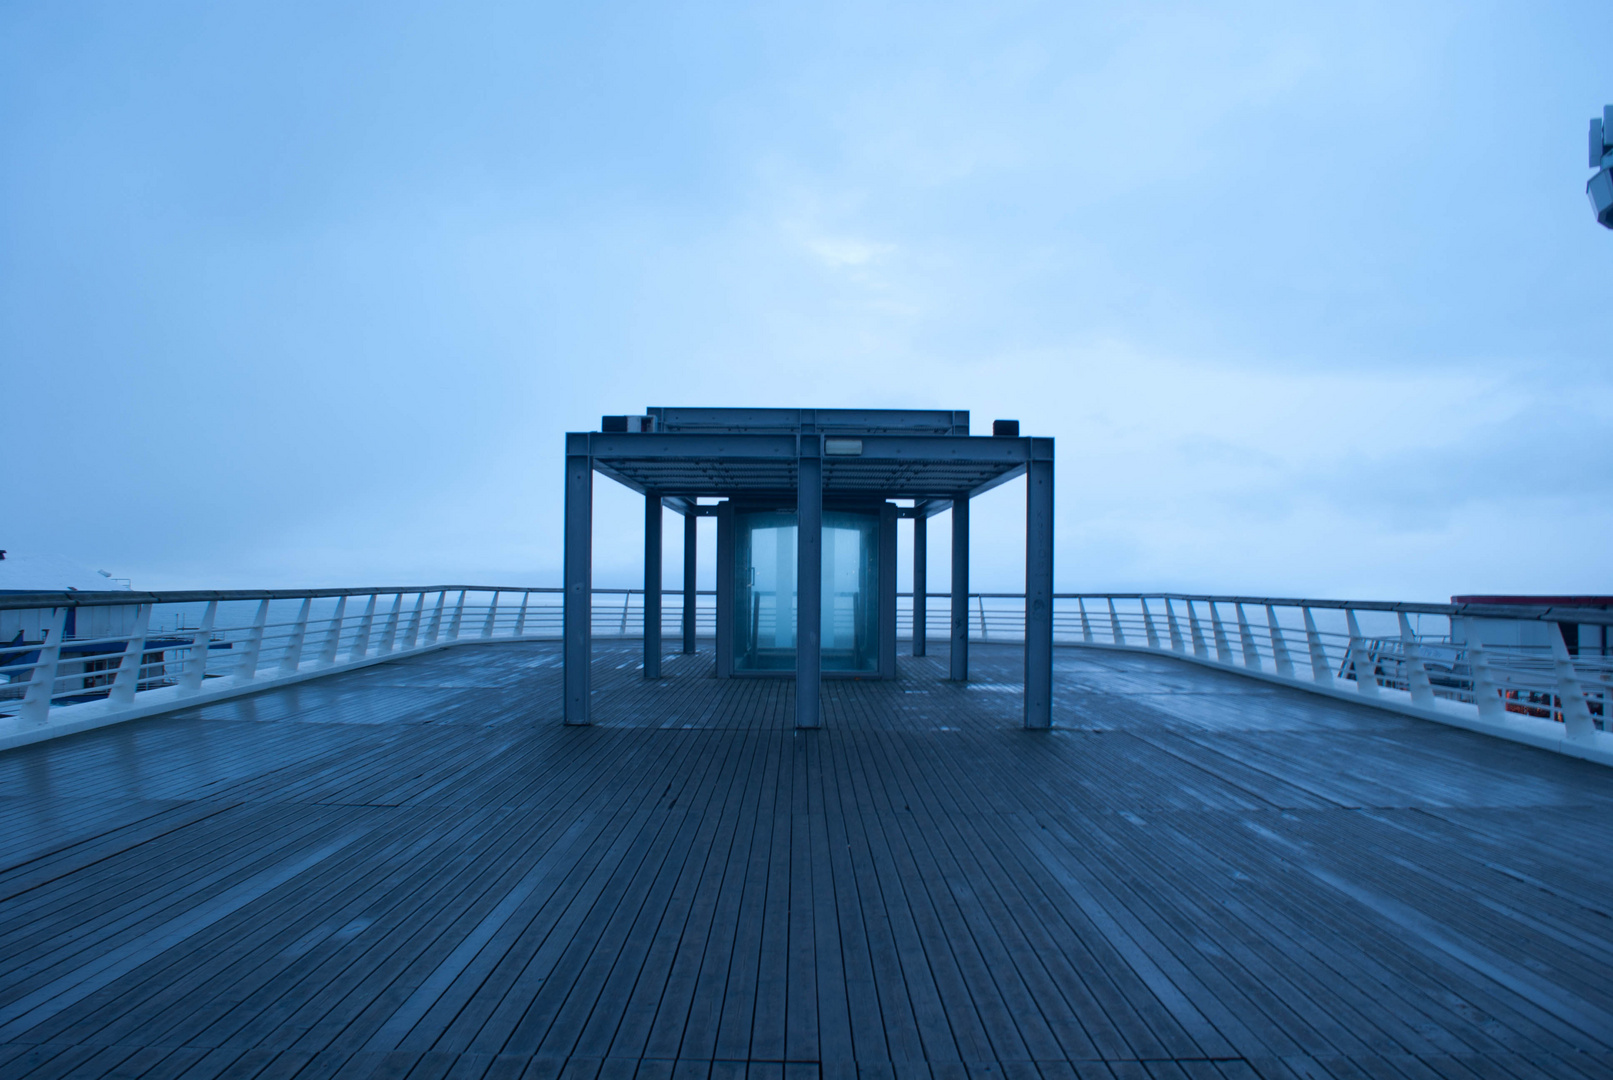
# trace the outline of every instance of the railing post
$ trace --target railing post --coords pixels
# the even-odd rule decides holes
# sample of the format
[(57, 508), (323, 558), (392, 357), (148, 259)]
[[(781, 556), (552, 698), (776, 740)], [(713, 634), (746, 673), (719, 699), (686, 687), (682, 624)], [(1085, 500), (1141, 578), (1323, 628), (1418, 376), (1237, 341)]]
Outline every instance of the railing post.
[(1083, 638), (1084, 643), (1093, 643), (1093, 635), (1087, 611), (1084, 606), (1084, 599), (1077, 597)]
[(989, 639), (986, 620), (984, 611), (983, 594), (976, 594), (978, 618), (980, 629), (981, 639), (984, 641)]
[(482, 631), (481, 638), (488, 639), (493, 637), (498, 607), (499, 593), (494, 591), (490, 600), (488, 612)]
[(1112, 639), (1113, 644), (1123, 646), (1127, 644), (1118, 617), (1113, 597), (1106, 598), (1110, 620)]
[(312, 598), (304, 598), (300, 610), (279, 665), (279, 673), (284, 674), (295, 673), (300, 666)]
[(1346, 608), (1346, 615), (1352, 666), (1356, 677), (1357, 691), (1368, 696), (1377, 696), (1379, 688), (1374, 665), (1370, 655), (1370, 650), (1359, 628), (1354, 610)]
[(253, 623), (246, 640), (246, 645), (239, 658), (234, 674), (236, 682), (247, 682), (255, 679), (264, 634), (269, 601), (265, 599), (260, 601)]
[(1243, 604), (1239, 601), (1235, 606), (1239, 629), (1244, 665), (1248, 669), (1257, 671), (1262, 670), (1261, 660), (1251, 628), (1248, 622)]
[(434, 607), (431, 623), (427, 635), (426, 645), (433, 645), (438, 641), (440, 636), (445, 605), (446, 591), (439, 591), (437, 601)]
[(1230, 665), (1232, 661), (1232, 654), (1228, 638), (1215, 601), (1211, 599), (1206, 601), (1210, 611), (1212, 629), (1217, 659), (1221, 663)]
[(210, 652), (211, 636), (216, 617), (217, 601), (209, 601), (204, 611), (203, 618), (192, 641), (189, 661), (181, 678), (180, 686), (185, 690), (193, 692), (199, 690), (203, 683)]
[(1465, 619), (1466, 654), (1475, 701), (1481, 719), (1497, 722), (1503, 721), (1507, 710), (1498, 685), (1489, 666), (1487, 655), (1478, 635), (1477, 620)]
[(1202, 659), (1208, 659), (1208, 651), (1200, 622), (1193, 602), (1190, 598), (1186, 602), (1188, 610), (1189, 624), (1193, 655)]
[(1146, 598), (1140, 598), (1146, 639), (1148, 647), (1153, 650), (1160, 650), (1160, 640), (1150, 611), (1147, 604)]
[(1279, 675), (1288, 678), (1294, 678), (1295, 674), (1291, 657), (1283, 634), (1275, 613), (1274, 605), (1266, 604), (1266, 610), (1275, 667)]
[(1179, 653), (1185, 652), (1186, 648), (1181, 632), (1180, 626), (1170, 597), (1165, 597), (1165, 601), (1168, 631), (1172, 651)]
[(632, 591), (629, 589), (624, 591), (624, 601), (621, 616), (618, 637), (625, 637)]
[(1302, 610), (1312, 670), (1313, 681), (1320, 685), (1327, 686), (1333, 685), (1333, 672), (1310, 608), (1305, 606)]
[(326, 666), (335, 664), (339, 648), (339, 643), (344, 619), (347, 597), (343, 595), (338, 598), (337, 604), (321, 648), (320, 663)]
[(1413, 703), (1426, 708), (1434, 708), (1435, 698), (1416, 636), (1413, 632), (1406, 612), (1397, 612), (1398, 620), (1407, 673), (1408, 689)]
[(409, 650), (414, 649), (418, 643), (424, 615), (423, 605), (425, 592), (416, 593), (417, 599), (411, 613), (406, 634), (404, 640), (404, 649)]
[(1596, 731), (1584, 693), (1573, 664), (1573, 658), (1568, 651), (1558, 623), (1549, 623), (1557, 690), (1566, 734), (1569, 739), (1591, 739)]
[(402, 604), (402, 593), (397, 593), (387, 618), (378, 655), (385, 655), (394, 651), (397, 640)]
[(365, 610), (361, 617), (358, 631), (353, 642), (349, 656), (349, 661), (355, 661), (363, 658), (368, 654), (370, 636), (373, 625), (377, 596), (373, 592), (369, 597)]
[(513, 636), (519, 638), (524, 636), (529, 601), (531, 593), (529, 591), (523, 593), (521, 604), (515, 625)]
[(131, 704), (138, 688), (139, 675), (143, 660), (145, 643), (148, 634), (151, 604), (137, 605), (134, 632), (126, 643), (124, 652), (112, 687), (109, 693), (109, 701), (118, 705)]
[(30, 725), (43, 725), (47, 723), (59, 666), (61, 640), (65, 630), (67, 608), (54, 608), (53, 620), (46, 632), (39, 651), (38, 661), (33, 669), (23, 703), (19, 711), (19, 719)]
[(448, 640), (457, 640), (459, 636), (466, 598), (466, 590), (461, 589), (459, 593), (454, 611), (451, 618), (447, 634)]

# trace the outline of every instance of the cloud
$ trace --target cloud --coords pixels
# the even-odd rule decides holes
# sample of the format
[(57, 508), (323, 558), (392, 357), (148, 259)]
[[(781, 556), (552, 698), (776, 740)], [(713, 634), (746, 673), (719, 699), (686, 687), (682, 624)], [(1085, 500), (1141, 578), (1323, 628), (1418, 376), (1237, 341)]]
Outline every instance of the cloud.
[(878, 243), (850, 237), (815, 236), (804, 241), (806, 249), (831, 268), (861, 267), (880, 259), (896, 250), (895, 245)]

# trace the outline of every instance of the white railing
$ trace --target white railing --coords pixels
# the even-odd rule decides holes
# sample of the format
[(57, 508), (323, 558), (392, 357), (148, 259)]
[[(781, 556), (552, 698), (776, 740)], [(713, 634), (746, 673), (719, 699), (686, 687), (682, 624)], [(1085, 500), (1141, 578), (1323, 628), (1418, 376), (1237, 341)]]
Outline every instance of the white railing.
[[(559, 639), (561, 632), (561, 589), (434, 586), (397, 588), (263, 591), (0, 595), (0, 748), (295, 682), (449, 646), (495, 641)], [(643, 635), (643, 590), (596, 589), (593, 611), (593, 633), (604, 638)], [(681, 635), (683, 592), (666, 592), (662, 601), (667, 634)], [(696, 600), (696, 636), (714, 634), (714, 594), (705, 591)]]
[[(1059, 594), (1055, 600), (1054, 641), (1063, 644), (1154, 653), (1477, 730), (1613, 765), (1613, 658), (1608, 648), (1613, 613), (1595, 610), (1147, 594)], [(1006, 638), (1023, 632), (1022, 600), (1015, 625), (1013, 605), (1000, 602), (995, 632)]]
[[(289, 591), (0, 595), (0, 747), (329, 674), (437, 648), (478, 642), (559, 639), (561, 632), (561, 589), (433, 586)], [(1155, 594), (1057, 594), (1053, 630), (1056, 644), (1150, 652), (1545, 745), (1613, 763), (1613, 656), (1605, 655), (1613, 614), (1595, 611)], [(969, 639), (980, 642), (1023, 641), (1023, 596), (1010, 593), (972, 593), (969, 598)], [(596, 638), (635, 638), (643, 635), (644, 593), (634, 589), (595, 589), (592, 611)], [(926, 636), (940, 647), (950, 634), (950, 597), (928, 594)], [(681, 637), (683, 592), (663, 592), (663, 638)], [(1595, 627), (1597, 649), (1570, 649), (1558, 628), (1561, 623)], [(715, 596), (702, 590), (695, 609), (697, 638), (715, 633)], [(912, 595), (903, 592), (898, 600), (898, 636), (912, 638)]]

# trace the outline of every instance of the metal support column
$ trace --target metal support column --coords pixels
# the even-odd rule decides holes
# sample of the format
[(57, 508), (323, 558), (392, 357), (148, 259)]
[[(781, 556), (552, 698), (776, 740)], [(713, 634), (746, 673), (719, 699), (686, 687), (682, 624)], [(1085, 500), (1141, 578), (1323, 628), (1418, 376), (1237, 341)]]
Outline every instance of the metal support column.
[(952, 553), (950, 623), (951, 627), (949, 680), (968, 681), (969, 523), (969, 494), (963, 491), (954, 497), (952, 505)]
[(878, 614), (878, 674), (881, 679), (895, 679), (897, 672), (897, 587), (896, 574), (897, 552), (897, 509), (894, 504), (887, 502), (880, 506), (878, 530), (877, 610)]
[(692, 511), (684, 515), (684, 570), (682, 628), (682, 653), (694, 654), (697, 634), (697, 555), (698, 519), (690, 506)]
[(913, 521), (913, 591), (912, 614), (912, 655), (916, 657), (926, 656), (927, 646), (927, 521), (924, 504), (918, 503)]
[(659, 494), (650, 491), (646, 494), (645, 535), (645, 550), (643, 636), (644, 647), (643, 676), (647, 679), (658, 679), (661, 675), (662, 627), (663, 515), (663, 500)]
[(563, 714), (566, 725), (590, 724), (592, 463), (586, 434), (567, 436), (565, 494), (563, 573)]
[(814, 434), (801, 435), (797, 496), (797, 539), (796, 728), (818, 728), (821, 723), (819, 692), (821, 671), (822, 529), (822, 466), (819, 437)]
[(1027, 469), (1026, 491), (1027, 495), (1025, 615), (1025, 676), (1024, 727), (1028, 729), (1049, 729), (1052, 723), (1054, 502), (1053, 443), (1051, 439), (1034, 439)]
[(716, 540), (715, 623), (715, 669), (717, 678), (727, 678), (732, 676), (734, 650), (736, 565), (735, 544), (735, 516), (732, 500), (726, 500), (718, 505)]

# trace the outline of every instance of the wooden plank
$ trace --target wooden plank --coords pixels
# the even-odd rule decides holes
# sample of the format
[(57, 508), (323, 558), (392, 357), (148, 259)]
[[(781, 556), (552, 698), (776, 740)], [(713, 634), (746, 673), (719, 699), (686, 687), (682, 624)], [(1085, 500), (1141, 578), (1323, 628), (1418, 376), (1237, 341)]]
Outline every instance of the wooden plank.
[[(752, 730), (733, 746), (734, 753), (715, 777), (715, 790), (702, 811), (699, 834), (690, 844), (670, 894), (660, 912), (647, 911), (656, 921), (652, 930), (647, 919), (642, 931), (654, 935), (643, 946), (642, 960), (633, 971), (633, 987), (620, 1011), (620, 1022), (604, 1050), (609, 1058), (635, 1059), (644, 1056), (653, 1032), (666, 1014), (668, 1025), (680, 1026), (687, 1015), (699, 954), (710, 931), (710, 918), (720, 881), (717, 872), (729, 849), (740, 806), (755, 765), (761, 738)], [(578, 1047), (600, 1045), (585, 1032)], [(689, 954), (679, 973), (678, 957), (687, 945)], [(670, 1046), (670, 1055), (676, 1055), (678, 1046)]]
[[(1015, 651), (981, 646), (969, 687), (939, 684), (945, 657), (906, 662), (895, 683), (826, 683), (822, 731), (794, 733), (787, 680), (708, 680), (709, 657), (669, 657), (663, 681), (642, 681), (630, 645), (600, 645), (600, 724), (581, 731), (509, 722), (558, 678), (541, 647), (425, 656), (370, 674), (0, 755), (0, 782), (29, 768), (50, 778), (45, 800), (27, 807), (0, 798), (0, 828), (31, 861), (0, 873), (0, 1011), (112, 950), (150, 939), (133, 964), (26, 1033), (52, 1042), (38, 1075), (232, 1075), (539, 1076), (577, 1080), (903, 1077), (1173, 1077), (1472, 1075), (1609, 1079), (1610, 1033), (1595, 1018), (1613, 987), (1609, 799), (1599, 771), (1503, 746), (1142, 657), (1060, 654), (1055, 708), (1082, 724), (1041, 734), (1018, 731)], [(290, 855), (352, 827), (362, 834), (336, 854), (171, 943), (158, 928), (195, 925), (206, 905)], [(1248, 1059), (1207, 1056), (1222, 1028)], [(39, 1052), (17, 1044), (0, 1050), (1, 1072)], [(110, 767), (141, 751), (137, 781)], [(1586, 1003), (1570, 1024), (1558, 999)], [(389, 1050), (389, 1023), (413, 1042)]]

